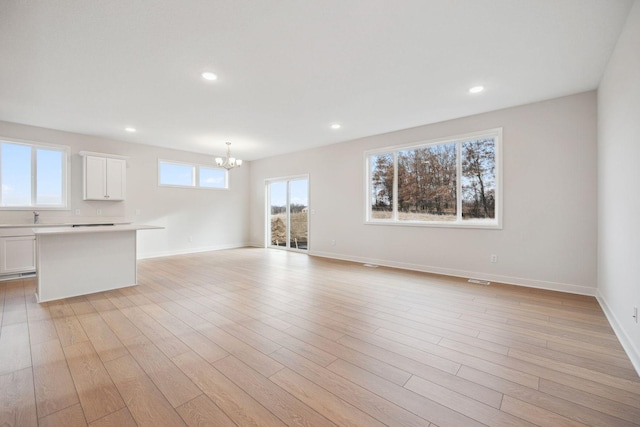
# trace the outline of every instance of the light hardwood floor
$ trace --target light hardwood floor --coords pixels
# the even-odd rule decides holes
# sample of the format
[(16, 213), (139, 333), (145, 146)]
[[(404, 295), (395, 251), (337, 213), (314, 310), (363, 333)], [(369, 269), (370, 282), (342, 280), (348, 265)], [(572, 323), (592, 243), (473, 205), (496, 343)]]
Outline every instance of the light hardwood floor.
[(504, 285), (472, 285), (461, 279), (326, 260), (277, 250), (239, 249), (140, 261), (139, 286), (43, 304), (34, 302), (34, 278), (0, 283), (0, 425), (5, 426), (234, 426), (528, 426), (631, 426), (640, 424), (640, 381), (594, 298)]

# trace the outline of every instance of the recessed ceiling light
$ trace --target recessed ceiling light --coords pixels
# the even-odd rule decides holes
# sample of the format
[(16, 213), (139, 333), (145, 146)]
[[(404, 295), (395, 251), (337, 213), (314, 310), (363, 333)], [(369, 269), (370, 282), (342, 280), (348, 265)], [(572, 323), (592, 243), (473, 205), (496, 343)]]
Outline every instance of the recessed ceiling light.
[(126, 127), (125, 130), (126, 131), (131, 133), (136, 132), (136, 129), (132, 127)]
[(203, 78), (207, 80), (212, 81), (217, 79), (217, 75), (212, 72), (203, 72), (202, 75)]
[(469, 89), (470, 94), (471, 93), (479, 93), (485, 90), (483, 86), (475, 86)]
[(338, 123), (335, 123), (330, 126), (333, 129), (340, 129), (341, 127), (342, 126)]

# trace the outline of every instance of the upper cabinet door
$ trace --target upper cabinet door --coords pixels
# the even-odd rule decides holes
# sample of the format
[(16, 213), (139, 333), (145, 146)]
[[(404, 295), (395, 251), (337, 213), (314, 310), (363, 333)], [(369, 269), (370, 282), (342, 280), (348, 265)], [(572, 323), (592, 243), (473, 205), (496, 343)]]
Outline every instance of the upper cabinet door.
[(120, 159), (106, 158), (106, 188), (107, 200), (124, 200), (126, 191), (126, 160)]
[(83, 162), (84, 176), (84, 200), (106, 200), (115, 201), (124, 200), (126, 192), (126, 160), (114, 158), (86, 155)]
[(105, 200), (107, 195), (106, 190), (106, 158), (102, 157), (86, 156), (85, 155), (83, 164), (84, 174), (84, 200)]

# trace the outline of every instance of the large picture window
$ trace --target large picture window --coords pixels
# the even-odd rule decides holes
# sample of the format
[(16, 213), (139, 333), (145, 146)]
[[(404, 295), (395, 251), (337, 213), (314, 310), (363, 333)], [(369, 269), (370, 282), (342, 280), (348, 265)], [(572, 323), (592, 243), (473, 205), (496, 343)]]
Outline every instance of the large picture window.
[(482, 132), (412, 145), (373, 150), (366, 153), (367, 186), (367, 222), (374, 223), (412, 225), (428, 225), (499, 228), (501, 224), (500, 212), (501, 204), (501, 128)]
[(0, 209), (24, 210), (36, 208), (41, 209), (67, 209), (68, 160), (69, 152), (68, 147), (0, 140)]

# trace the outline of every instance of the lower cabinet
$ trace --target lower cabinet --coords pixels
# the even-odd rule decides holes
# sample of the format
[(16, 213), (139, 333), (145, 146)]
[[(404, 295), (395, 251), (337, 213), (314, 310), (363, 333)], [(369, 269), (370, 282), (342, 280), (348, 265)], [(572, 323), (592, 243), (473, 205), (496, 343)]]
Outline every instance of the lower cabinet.
[(35, 236), (32, 235), (28, 236), (0, 237), (0, 274), (7, 274), (33, 272), (36, 268)]

